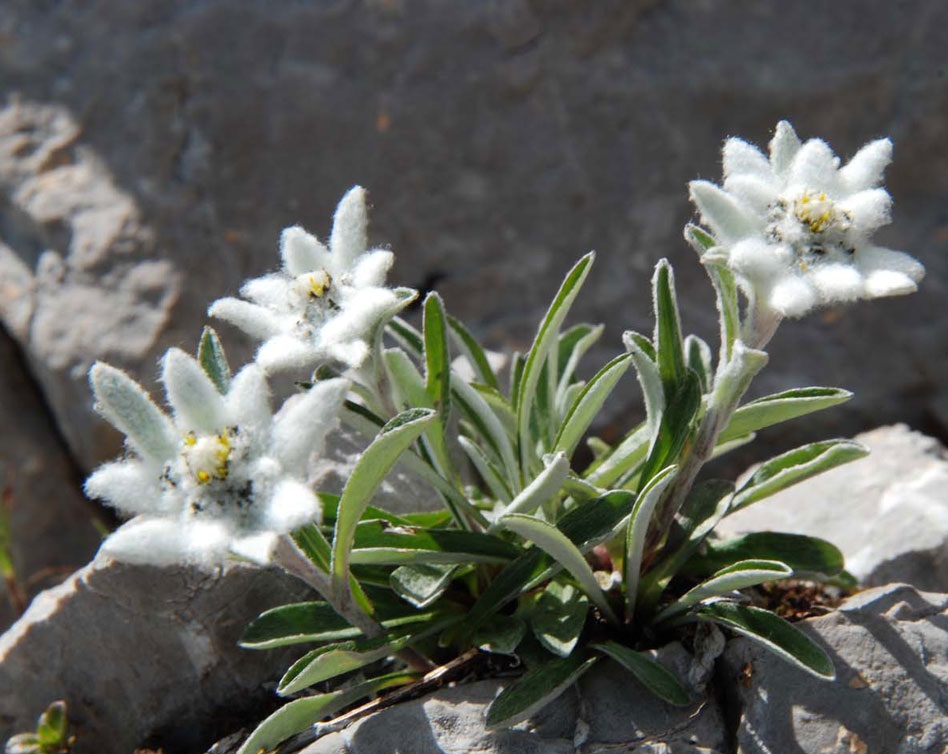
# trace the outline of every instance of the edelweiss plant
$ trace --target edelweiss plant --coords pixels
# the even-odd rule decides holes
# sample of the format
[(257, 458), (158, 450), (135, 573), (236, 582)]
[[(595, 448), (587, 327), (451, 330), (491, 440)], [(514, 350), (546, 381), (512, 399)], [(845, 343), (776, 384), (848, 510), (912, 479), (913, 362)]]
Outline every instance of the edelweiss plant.
[[(281, 271), (245, 284), (243, 300), (222, 298), (209, 311), (263, 340), (256, 361), (232, 378), (216, 334), (205, 331), (196, 360), (173, 348), (165, 358), (162, 377), (173, 413), (169, 418), (124, 372), (96, 364), (91, 379), (101, 413), (128, 436), (128, 458), (101, 468), (87, 481), (87, 492), (139, 517), (110, 537), (104, 547), (118, 557), (149, 561), (222, 560), (228, 552), (281, 566), (315, 587), (319, 600), (270, 609), (248, 627), (241, 644), (259, 649), (298, 643), (314, 646), (285, 672), (276, 692), (292, 700), (268, 718), (245, 740), (239, 754), (256, 754), (342, 725), (360, 712), (319, 723), (357, 701), (400, 686), (386, 701), (423, 688), (483, 657), (517, 656), (528, 670), (490, 705), (488, 726), (510, 726), (528, 717), (604, 658), (612, 658), (669, 704), (689, 705), (692, 694), (647, 651), (676, 636), (701, 649), (695, 624), (714, 624), (744, 635), (819, 678), (833, 679), (833, 664), (816, 643), (755, 600), (754, 586), (789, 578), (847, 582), (840, 550), (820, 539), (768, 532), (720, 541), (713, 529), (726, 516), (810, 476), (864, 455), (867, 449), (846, 439), (813, 443), (766, 461), (743, 483), (697, 479), (706, 461), (750, 440), (763, 428), (841, 403), (851, 396), (844, 390), (806, 386), (741, 404), (752, 380), (767, 362), (764, 347), (783, 318), (800, 316), (822, 305), (913, 292), (924, 271), (910, 256), (872, 245), (871, 232), (889, 220), (890, 197), (878, 184), (890, 154), (889, 141), (872, 142), (842, 168), (823, 141), (800, 143), (789, 124), (780, 123), (767, 156), (737, 138), (724, 145), (724, 187), (697, 180), (690, 191), (706, 228), (685, 228), (716, 290), (720, 329), (718, 354), (695, 335), (683, 336), (671, 266), (660, 260), (652, 280), (655, 328), (652, 334), (624, 333), (625, 349), (585, 383), (577, 377), (577, 363), (603, 333), (603, 326), (563, 325), (594, 260), (587, 254), (569, 271), (526, 353), (514, 356), (509, 384), (502, 384), (480, 345), (433, 292), (425, 298), (421, 330), (395, 317), (415, 292), (383, 287), (392, 253), (366, 250), (365, 194), (353, 188), (338, 208), (328, 249), (297, 227), (283, 232)], [(615, 445), (590, 437), (595, 460), (581, 468), (574, 454), (608, 397), (633, 365), (645, 398), (646, 417)], [(340, 496), (312, 490), (307, 483), (307, 463), (337, 419), (365, 436), (367, 444)], [(444, 503), (443, 510), (397, 515), (370, 504), (379, 484), (396, 463), (430, 484)], [(311, 381), (271, 415), (264, 370), (316, 366)], [(337, 690), (315, 693), (313, 688), (333, 680)]]

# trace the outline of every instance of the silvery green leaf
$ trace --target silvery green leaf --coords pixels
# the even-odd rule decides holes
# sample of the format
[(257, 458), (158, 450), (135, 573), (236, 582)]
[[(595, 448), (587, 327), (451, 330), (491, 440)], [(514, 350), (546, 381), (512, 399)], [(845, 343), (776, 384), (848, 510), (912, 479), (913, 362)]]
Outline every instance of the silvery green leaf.
[(388, 331), (399, 344), (403, 348), (410, 354), (419, 359), (423, 357), (424, 346), (422, 334), (414, 327), (399, 317), (394, 317), (387, 323)]
[(542, 322), (524, 363), (522, 373), (517, 380), (516, 389), (515, 411), (518, 422), (518, 434), (521, 457), (521, 467), (525, 472), (531, 464), (533, 448), (530, 430), (535, 394), (541, 374), (551, 349), (556, 342), (560, 328), (587, 275), (595, 255), (591, 252), (581, 259), (567, 275)]
[(425, 346), (425, 387), (433, 406), (439, 413), (439, 419), (443, 428), (447, 423), (450, 413), (450, 356), (448, 340), (448, 328), (442, 300), (437, 293), (432, 292), (427, 295), (423, 304), (423, 335)]
[(276, 749), (279, 744), (292, 736), (309, 728), (326, 717), (365, 697), (375, 694), (385, 689), (406, 684), (418, 677), (412, 674), (397, 672), (361, 683), (351, 689), (306, 697), (289, 702), (268, 717), (251, 733), (238, 750), (236, 754), (258, 754), (262, 751), (271, 751)]
[(705, 341), (694, 335), (688, 335), (684, 341), (684, 347), (687, 366), (699, 376), (702, 393), (707, 393), (710, 389), (714, 377), (711, 349)]
[(217, 388), (221, 394), (226, 394), (230, 386), (231, 372), (222, 344), (215, 330), (206, 326), (203, 330), (198, 349), (198, 360), (208, 377)]
[(519, 470), (513, 445), (502, 421), (497, 412), (484, 398), (485, 393), (474, 388), (463, 380), (452, 375), (451, 385), (459, 411), (469, 420), (485, 443), (496, 456), (497, 460), (503, 467), (508, 483), (519, 478)]
[(506, 563), (520, 555), (521, 549), (498, 537), (486, 533), (449, 529), (428, 529), (417, 527), (391, 526), (385, 520), (361, 521), (357, 528), (351, 559), (352, 564), (391, 564), (400, 565), (413, 562), (424, 563)]
[(801, 578), (826, 579), (834, 577), (841, 573), (844, 567), (844, 556), (838, 548), (825, 540), (805, 535), (766, 531), (750, 533), (724, 541), (709, 541), (700, 555), (694, 555), (683, 568), (683, 572), (698, 577), (717, 571), (742, 560), (759, 559), (780, 561), (791, 567), (795, 576)]
[(96, 362), (90, 370), (90, 381), (96, 400), (95, 409), (114, 426), (126, 435), (133, 446), (145, 457), (154, 460), (163, 461), (176, 455), (178, 438), (170, 420), (154, 403), (145, 391), (124, 372), (102, 362)]
[(787, 564), (773, 560), (743, 560), (726, 566), (693, 588), (680, 598), (660, 612), (656, 617), (656, 621), (668, 620), (709, 598), (727, 594), (745, 588), (766, 582), (788, 578), (793, 574), (793, 570)]
[(349, 557), (357, 523), (385, 476), (398, 459), (434, 420), (436, 416), (432, 411), (425, 409), (413, 409), (401, 413), (383, 427), (378, 436), (360, 456), (347, 482), (340, 498), (333, 542), (332, 563), (332, 579), (334, 592), (340, 596), (347, 589), (349, 572)]
[(819, 387), (805, 387), (792, 389), (760, 398), (746, 404), (737, 409), (728, 424), (719, 437), (720, 443), (779, 423), (846, 402), (852, 397), (852, 393), (843, 389)]
[(383, 351), (383, 361), (394, 392), (400, 405), (405, 408), (433, 408), (433, 403), (426, 390), (424, 378), (415, 365), (404, 351), (398, 348), (394, 348)]
[[(506, 509), (504, 515), (519, 513), (531, 513), (558, 493), (566, 480), (569, 472), (569, 462), (565, 453), (560, 452), (547, 457), (544, 469), (514, 498)], [(498, 519), (497, 526), (502, 523)]]
[(576, 545), (562, 532), (556, 527), (535, 517), (518, 514), (505, 514), (497, 521), (501, 526), (531, 541), (547, 553), (576, 579), (582, 589), (607, 619), (614, 623), (618, 621), (594, 575), (591, 568)]
[(575, 647), (585, 625), (589, 604), (589, 600), (581, 590), (569, 582), (559, 579), (553, 579), (539, 596), (530, 617), (530, 624), (535, 637), (547, 650), (560, 657), (568, 657)]
[(515, 616), (496, 615), (489, 625), (482, 626), (474, 633), (473, 643), (484, 651), (497, 654), (513, 655), (526, 632), (526, 626), (523, 621)]
[(633, 431), (614, 449), (602, 458), (587, 475), (587, 480), (594, 485), (607, 488), (613, 486), (618, 479), (631, 472), (643, 462), (647, 454), (653, 433), (647, 425), (641, 425)]
[(675, 676), (648, 654), (636, 651), (614, 641), (607, 641), (602, 643), (592, 644), (591, 648), (602, 652), (623, 666), (654, 694), (668, 703), (678, 706), (686, 706), (690, 701), (689, 694)]
[(707, 259), (705, 269), (715, 289), (716, 295), (716, 304), (719, 318), (720, 344), (720, 363), (726, 363), (731, 357), (734, 343), (740, 336), (740, 321), (739, 298), (737, 285), (733, 272), (727, 267), (726, 263), (712, 263)]
[(578, 656), (564, 659), (557, 659), (531, 669), (520, 679), (503, 690), (490, 705), (487, 715), (487, 727), (491, 729), (510, 727), (528, 718), (554, 700), (574, 683), (598, 661), (597, 657), (585, 659)]
[(700, 227), (690, 223), (685, 226), (684, 234), (686, 241), (698, 252), (700, 256), (711, 249), (717, 246), (717, 242), (712, 235)]
[(623, 343), (633, 360), (645, 402), (648, 428), (650, 432), (654, 431), (657, 427), (665, 408), (665, 393), (658, 367), (654, 360), (643, 347), (645, 340), (643, 336), (627, 330), (623, 335)]
[(754, 641), (793, 665), (823, 680), (834, 680), (836, 676), (832, 662), (823, 649), (804, 633), (772, 612), (759, 608), (723, 601), (701, 606), (697, 612), (699, 617), (722, 625)]
[(458, 566), (450, 564), (415, 564), (396, 568), (392, 573), (390, 577), (391, 586), (402, 598), (419, 609), (426, 608), (436, 601), (444, 592), (450, 583)]
[(573, 401), (565, 416), (553, 445), (554, 451), (561, 451), (571, 456), (576, 446), (591, 424), (620, 379), (625, 373), (631, 363), (631, 354), (617, 357), (604, 366), (586, 385)]
[(685, 364), (680, 319), (675, 289), (673, 271), (667, 260), (663, 259), (656, 266), (652, 281), (653, 306), (656, 324), (653, 340), (656, 351), (656, 362), (665, 390), (666, 396), (670, 397), (674, 393), (685, 374)]
[(464, 354), (474, 371), (480, 382), (499, 391), (500, 387), (495, 374), (483, 349), (473, 336), (460, 321), (448, 315), (447, 321), (456, 343)]
[(559, 338), (559, 372), (557, 390), (557, 394), (561, 395), (572, 381), (581, 359), (600, 338), (605, 329), (603, 325), (592, 326), (585, 324), (580, 324), (568, 329)]
[(731, 512), (737, 511), (792, 485), (837, 466), (865, 457), (869, 452), (868, 448), (854, 441), (841, 439), (812, 443), (780, 455), (762, 464), (737, 492), (731, 507)]
[(653, 434), (647, 456), (641, 471), (641, 479), (645, 482), (661, 469), (677, 460), (678, 454), (690, 435), (702, 405), (702, 398), (698, 377), (689, 369), (675, 392), (669, 396), (666, 408), (663, 412), (659, 426)]
[(625, 583), (627, 610), (630, 615), (634, 613), (636, 602), (645, 538), (655, 509), (669, 483), (673, 480), (678, 468), (677, 466), (669, 466), (651, 478), (637, 495), (626, 532), (625, 549)]
[(466, 437), (462, 435), (457, 438), (459, 444), (473, 465), (495, 499), (507, 504), (512, 500), (512, 493), (504, 479), (502, 474), (493, 463), (484, 453), (481, 448)]

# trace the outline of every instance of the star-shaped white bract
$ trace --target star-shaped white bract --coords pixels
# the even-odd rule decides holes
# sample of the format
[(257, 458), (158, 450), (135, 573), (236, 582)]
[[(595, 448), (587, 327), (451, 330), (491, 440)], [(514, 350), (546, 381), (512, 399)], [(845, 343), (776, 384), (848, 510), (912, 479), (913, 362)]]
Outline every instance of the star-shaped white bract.
[(337, 416), (349, 384), (343, 379), (327, 380), (287, 400), (275, 417), (270, 411), (266, 378), (260, 366), (251, 363), (235, 375), (225, 395), (220, 393), (194, 358), (177, 349), (170, 349), (163, 360), (162, 380), (173, 415), (167, 416), (129, 375), (104, 363), (96, 363), (89, 372), (98, 411), (127, 437), (127, 458), (101, 466), (86, 480), (85, 492), (136, 518), (112, 534), (103, 545), (103, 550), (124, 561), (163, 564), (179, 562), (221, 563), (229, 551), (265, 564), (274, 538), (321, 517), (321, 505), (306, 481), (309, 456), (320, 449), (327, 433), (337, 424)]
[(703, 220), (711, 229), (719, 246), (708, 253), (708, 261), (724, 257), (745, 290), (758, 304), (782, 316), (799, 317), (818, 307), (840, 302), (912, 293), (925, 273), (921, 264), (907, 254), (873, 245), (871, 233), (890, 221), (891, 196), (880, 186), (884, 169), (891, 160), (891, 142), (886, 138), (866, 144), (844, 167), (825, 142), (814, 138), (802, 144), (790, 124), (784, 121), (778, 124), (767, 155), (737, 137), (726, 141), (723, 151), (724, 182), (722, 188), (704, 180), (690, 183), (690, 194)]
[(336, 361), (354, 369), (361, 366), (369, 353), (371, 340), (379, 324), (407, 305), (416, 295), (413, 290), (385, 288), (385, 279), (393, 260), (392, 252), (379, 249), (367, 250), (367, 216), (365, 190), (357, 186), (348, 191), (337, 207), (328, 248), (315, 237), (297, 226), (283, 230), (280, 244), (282, 270), (248, 281), (240, 290), (246, 300), (223, 298), (213, 303), (209, 309), (210, 315), (232, 323), (249, 334), (264, 341), (255, 359), (266, 371), (308, 367), (327, 361)]

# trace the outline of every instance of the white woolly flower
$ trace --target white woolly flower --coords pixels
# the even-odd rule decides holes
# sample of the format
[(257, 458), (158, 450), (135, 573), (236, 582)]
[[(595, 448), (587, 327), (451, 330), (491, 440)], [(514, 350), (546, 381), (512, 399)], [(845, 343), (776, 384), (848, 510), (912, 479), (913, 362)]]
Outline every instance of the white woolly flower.
[(354, 368), (361, 366), (369, 352), (369, 343), (379, 323), (408, 304), (417, 294), (409, 289), (392, 289), (385, 287), (385, 279), (394, 255), (383, 249), (367, 250), (367, 216), (365, 190), (357, 186), (348, 191), (336, 209), (328, 248), (315, 237), (298, 226), (284, 229), (280, 243), (282, 269), (278, 272), (248, 281), (240, 290), (245, 299), (221, 298), (210, 306), (208, 314), (229, 322), (263, 341), (255, 359), (268, 371), (313, 366), (322, 361), (335, 360)]
[(799, 317), (818, 307), (844, 301), (913, 293), (924, 273), (923, 266), (908, 254), (875, 246), (870, 239), (873, 232), (890, 221), (891, 196), (880, 186), (883, 172), (891, 159), (891, 142), (884, 138), (865, 145), (844, 167), (825, 142), (814, 138), (802, 144), (790, 124), (784, 121), (778, 124), (767, 155), (739, 138), (728, 139), (723, 150), (724, 181), (722, 188), (703, 180), (690, 183), (690, 195), (719, 244), (709, 258), (722, 253), (745, 289), (761, 305), (782, 316)]
[(86, 481), (85, 490), (90, 497), (101, 498), (124, 513), (138, 516), (106, 539), (103, 550), (125, 561), (165, 564), (179, 562), (220, 563), (229, 551), (265, 563), (275, 536), (320, 519), (321, 508), (317, 497), (305, 483), (308, 457), (321, 446), (327, 432), (333, 428), (349, 383), (342, 379), (327, 380), (288, 400), (275, 416), (271, 413), (265, 376), (260, 366), (251, 363), (235, 375), (225, 395), (219, 392), (195, 359), (177, 349), (170, 349), (163, 360), (162, 378), (173, 415), (168, 417), (125, 372), (100, 362), (89, 371), (98, 411), (127, 437), (128, 457), (99, 467)]

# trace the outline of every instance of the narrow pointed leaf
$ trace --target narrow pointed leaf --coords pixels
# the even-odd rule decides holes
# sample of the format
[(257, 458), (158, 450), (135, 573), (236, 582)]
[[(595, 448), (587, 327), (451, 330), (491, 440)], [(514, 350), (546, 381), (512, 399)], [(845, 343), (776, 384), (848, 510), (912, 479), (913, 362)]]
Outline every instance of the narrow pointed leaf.
[[(543, 471), (513, 499), (505, 511), (504, 516), (517, 513), (531, 513), (558, 493), (566, 481), (569, 471), (569, 462), (564, 453), (559, 453), (550, 459)], [(499, 519), (496, 525), (501, 525), (503, 519)]]
[(678, 600), (661, 611), (656, 617), (656, 621), (667, 620), (685, 611), (704, 600), (766, 582), (788, 578), (793, 574), (793, 569), (784, 563), (772, 560), (744, 560), (729, 565), (714, 574), (709, 578), (690, 590)]
[(388, 330), (403, 348), (416, 358), (423, 358), (424, 344), (422, 334), (414, 327), (399, 317), (395, 317), (388, 324)]
[(720, 443), (779, 423), (846, 402), (853, 396), (851, 392), (836, 388), (809, 387), (793, 389), (754, 400), (737, 409), (730, 421), (719, 437)]
[(675, 676), (650, 655), (635, 650), (613, 641), (605, 642), (591, 645), (591, 648), (602, 652), (617, 662), (630, 672), (647, 688), (658, 697), (675, 706), (687, 706), (690, 701), (689, 693)]
[(448, 315), (447, 320), (451, 333), (473, 369), (479, 381), (499, 391), (500, 385), (484, 350), (467, 328), (458, 320)]
[(865, 446), (850, 440), (831, 440), (806, 445), (778, 456), (762, 464), (736, 494), (731, 508), (732, 512), (738, 510), (799, 482), (835, 467), (865, 457), (869, 452)]
[(425, 379), (405, 352), (400, 349), (395, 348), (384, 350), (383, 359), (389, 379), (401, 405), (406, 408), (434, 408), (434, 402), (430, 397), (426, 389)]
[(667, 395), (674, 393), (685, 374), (684, 354), (680, 320), (674, 283), (674, 277), (670, 264), (665, 260), (661, 260), (656, 267), (652, 282), (656, 325), (654, 340), (656, 351), (656, 360)]
[(559, 381), (557, 387), (557, 394), (561, 395), (572, 381), (582, 358), (601, 337), (605, 329), (603, 325), (592, 326), (587, 324), (581, 324), (570, 328), (560, 335), (558, 347), (559, 356), (558, 363)]
[(699, 380), (695, 374), (689, 370), (676, 391), (669, 398), (666, 408), (663, 412), (659, 426), (652, 439), (647, 458), (643, 465), (641, 476), (643, 483), (648, 480), (658, 471), (676, 460), (678, 454), (691, 433), (698, 413), (701, 408), (701, 393)]
[(638, 379), (643, 395), (646, 407), (647, 425), (651, 435), (657, 428), (665, 409), (665, 393), (658, 367), (654, 360), (643, 346), (644, 337), (627, 330), (623, 335), (623, 342), (635, 365)]
[(198, 353), (198, 361), (209, 378), (221, 394), (226, 394), (230, 385), (231, 371), (222, 344), (215, 330), (209, 327), (205, 327), (199, 342)]
[(487, 727), (492, 729), (510, 727), (528, 718), (554, 700), (574, 683), (597, 662), (598, 658), (571, 657), (551, 661), (530, 670), (518, 681), (504, 689), (492, 702), (487, 712)]
[(358, 639), (327, 645), (311, 651), (292, 664), (281, 679), (276, 690), (280, 696), (289, 696), (320, 682), (325, 681), (375, 662), (395, 653), (407, 644), (408, 634), (401, 634), (397, 638), (387, 637), (379, 637), (371, 639)]
[(518, 381), (515, 401), (522, 468), (525, 470), (529, 464), (532, 451), (532, 442), (529, 432), (535, 394), (540, 377), (550, 351), (556, 341), (561, 326), (587, 275), (595, 254), (589, 253), (580, 260), (567, 275), (539, 328), (533, 344), (525, 360), (522, 374)]
[(711, 349), (705, 341), (694, 335), (688, 335), (684, 341), (684, 347), (687, 367), (698, 375), (702, 394), (710, 391), (713, 380), (713, 369)]
[(577, 581), (582, 589), (606, 617), (613, 622), (617, 620), (603, 593), (589, 565), (578, 548), (569, 538), (553, 525), (531, 516), (512, 514), (502, 516), (499, 521), (503, 527), (518, 534), (541, 548), (571, 574)]
[(726, 265), (706, 263), (705, 268), (716, 292), (716, 306), (718, 311), (720, 335), (720, 357), (721, 363), (726, 363), (731, 357), (734, 343), (740, 336), (740, 314), (738, 289), (734, 275)]
[(567, 411), (553, 445), (554, 452), (561, 451), (570, 456), (622, 376), (625, 374), (632, 362), (631, 355), (626, 354), (618, 357), (609, 362), (593, 377), (576, 397)]
[(508, 481), (518, 476), (519, 470), (513, 445), (502, 421), (481, 392), (469, 385), (463, 380), (452, 377), (452, 388), (455, 400), (460, 412), (468, 419), (484, 441), (485, 445), (494, 453), (506, 472)]
[(434, 420), (435, 414), (429, 410), (413, 409), (400, 414), (383, 427), (378, 436), (359, 458), (340, 498), (333, 542), (332, 561), (333, 588), (340, 594), (346, 587), (348, 576), (348, 560), (357, 524), (369, 502), (384, 478), (399, 457)]
[(628, 614), (632, 615), (635, 609), (644, 545), (648, 529), (654, 512), (668, 484), (673, 480), (678, 468), (677, 466), (669, 466), (654, 476), (638, 494), (626, 532), (625, 549), (625, 578), (626, 600)]
[[(394, 552), (415, 553), (421, 558), (429, 558), (428, 562), (483, 562), (502, 563), (513, 559), (521, 553), (520, 549), (504, 540), (489, 534), (451, 529), (431, 529), (392, 527), (381, 521), (367, 521), (359, 524), (355, 537), (351, 563), (386, 563)], [(439, 556), (450, 556), (453, 560), (439, 560)], [(399, 562), (397, 557), (390, 562)]]
[(425, 386), (434, 408), (438, 411), (441, 425), (445, 426), (448, 420), (450, 411), (450, 358), (447, 323), (442, 300), (437, 293), (431, 292), (426, 297), (424, 302), (423, 333), (425, 348)]
[(359, 700), (388, 688), (405, 685), (416, 679), (418, 675), (402, 672), (397, 672), (367, 681), (347, 690), (306, 697), (289, 702), (268, 717), (251, 733), (238, 750), (236, 754), (258, 754), (262, 751), (272, 751), (282, 742), (296, 734), (306, 730), (326, 717), (339, 711)]
[(835, 680), (835, 670), (832, 662), (823, 649), (804, 633), (772, 612), (759, 608), (741, 605), (729, 602), (718, 602), (700, 607), (697, 612), (699, 617), (719, 624), (756, 642), (785, 660), (803, 670), (825, 680)]

